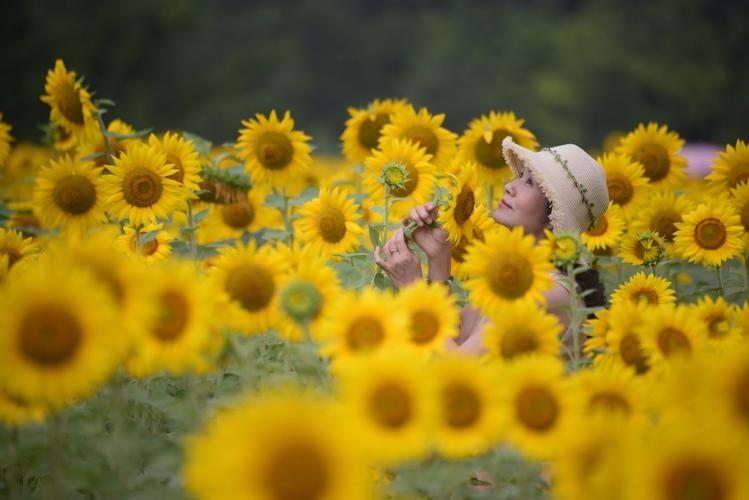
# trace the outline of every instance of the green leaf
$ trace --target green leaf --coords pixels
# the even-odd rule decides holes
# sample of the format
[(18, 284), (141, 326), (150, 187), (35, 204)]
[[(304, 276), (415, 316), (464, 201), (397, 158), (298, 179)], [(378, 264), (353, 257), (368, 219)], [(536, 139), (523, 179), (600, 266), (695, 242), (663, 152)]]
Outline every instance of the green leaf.
[(284, 197), (278, 192), (274, 192), (269, 195), (265, 197), (265, 205), (269, 207), (275, 208), (283, 211), (284, 205)]
[(94, 103), (97, 108), (101, 106), (116, 106), (115, 102), (111, 99), (105, 98), (99, 98), (94, 101)]
[(160, 230), (153, 230), (155, 231), (144, 232), (146, 233), (141, 233), (139, 236), (140, 244), (141, 246), (148, 243), (152, 241), (157, 237), (160, 232)]
[(293, 206), (295, 207), (303, 205), (309, 201), (319, 196), (319, 188), (314, 186), (310, 186), (305, 189), (300, 195), (295, 197), (289, 201), (289, 206)]
[(105, 156), (105, 153), (101, 152), (96, 152), (98, 153), (94, 153), (81, 157), (81, 159), (80, 160), (84, 162), (88, 161), (92, 161), (101, 158)]
[(369, 232), (370, 240), (374, 248), (375, 247), (380, 246), (380, 234), (379, 230), (374, 227), (374, 225), (369, 225), (368, 228)]
[(205, 209), (193, 215), (193, 223), (197, 224), (198, 223), (203, 220), (207, 217), (209, 213), (209, 209)]
[(212, 142), (195, 134), (185, 131), (184, 130), (183, 135), (184, 139), (193, 143), (197, 152), (204, 156), (208, 156), (209, 153), (212, 146)]

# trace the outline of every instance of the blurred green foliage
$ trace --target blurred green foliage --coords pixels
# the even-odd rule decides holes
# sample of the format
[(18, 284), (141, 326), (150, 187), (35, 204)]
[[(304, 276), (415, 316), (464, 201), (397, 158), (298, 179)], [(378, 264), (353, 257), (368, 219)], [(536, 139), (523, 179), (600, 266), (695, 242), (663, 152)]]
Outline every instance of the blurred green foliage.
[(472, 118), (493, 109), (512, 110), (524, 118), (543, 144), (574, 142), (597, 148), (608, 131), (632, 129), (639, 121), (654, 120), (668, 124), (689, 140), (725, 143), (749, 137), (749, 67), (746, 50), (749, 45), (749, 5), (739, 0), (716, 2), (708, 0), (608, 1), (542, 0), (536, 1), (298, 0), (245, 2), (237, 0), (206, 2), (195, 0), (110, 2), (27, 0), (6, 5), (0, 26), (2, 40), (0, 108), (20, 139), (36, 139), (49, 110), (37, 99), (43, 92), (44, 74), (58, 56), (85, 78), (91, 89), (118, 102), (114, 113), (137, 127), (188, 129), (217, 141), (234, 141), (242, 119), (274, 108), (291, 110), (299, 127), (314, 136), (316, 145), (326, 152), (339, 151), (338, 136), (347, 117), (346, 106), (362, 106), (375, 97), (404, 96), (416, 104), (447, 115), (447, 126), (460, 134)]

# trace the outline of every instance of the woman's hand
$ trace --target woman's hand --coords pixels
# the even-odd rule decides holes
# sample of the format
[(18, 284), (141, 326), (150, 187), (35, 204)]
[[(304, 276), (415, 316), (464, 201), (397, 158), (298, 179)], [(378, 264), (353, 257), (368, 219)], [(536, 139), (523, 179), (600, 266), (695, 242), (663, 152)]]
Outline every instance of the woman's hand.
[(397, 288), (399, 288), (412, 282), (417, 281), (423, 278), (420, 261), (407, 245), (405, 239), (404, 228), (399, 228), (388, 242), (385, 243), (384, 248), (387, 258), (385, 261), (380, 253), (380, 248), (378, 245), (374, 251), (374, 258), (375, 262), (389, 277)]
[(417, 228), (413, 233), (413, 238), (415, 242), (427, 255), (429, 262), (429, 279), (433, 281), (447, 280), (450, 276), (451, 256), (451, 245), (447, 238), (447, 232), (440, 227), (431, 227), (431, 223), (437, 220), (439, 207), (430, 201), (429, 203), (411, 209), (408, 216), (403, 219), (403, 224), (407, 224), (411, 221), (416, 222)]

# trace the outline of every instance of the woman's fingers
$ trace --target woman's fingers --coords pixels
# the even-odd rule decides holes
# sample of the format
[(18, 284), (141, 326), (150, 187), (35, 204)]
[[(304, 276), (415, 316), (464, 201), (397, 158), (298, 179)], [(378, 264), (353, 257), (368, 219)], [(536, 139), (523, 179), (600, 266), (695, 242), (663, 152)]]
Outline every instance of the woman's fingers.
[(392, 239), (393, 243), (394, 243), (394, 247), (397, 252), (410, 252), (410, 250), (407, 246), (405, 239), (405, 234), (403, 228), (399, 228), (395, 233)]
[(409, 211), (409, 215), (410, 219), (416, 222), (417, 226), (419, 227), (423, 226), (425, 222), (423, 221), (421, 216), (417, 210), (418, 206), (414, 208)]
[(425, 205), (419, 205), (414, 209), (418, 214), (421, 219), (424, 223), (429, 224), (433, 221), (433, 215), (429, 211)]
[(382, 257), (380, 253), (380, 247), (376, 246), (374, 250), (374, 260), (377, 265), (382, 269), (387, 271), (387, 263)]

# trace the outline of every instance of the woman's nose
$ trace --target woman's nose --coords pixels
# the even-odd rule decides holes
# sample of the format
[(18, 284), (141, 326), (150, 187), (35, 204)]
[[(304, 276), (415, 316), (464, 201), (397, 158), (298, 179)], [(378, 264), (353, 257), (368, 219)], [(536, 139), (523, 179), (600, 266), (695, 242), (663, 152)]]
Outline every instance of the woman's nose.
[(514, 196), (515, 192), (515, 179), (511, 181), (506, 183), (505, 186), (505, 193), (511, 195), (509, 196)]

